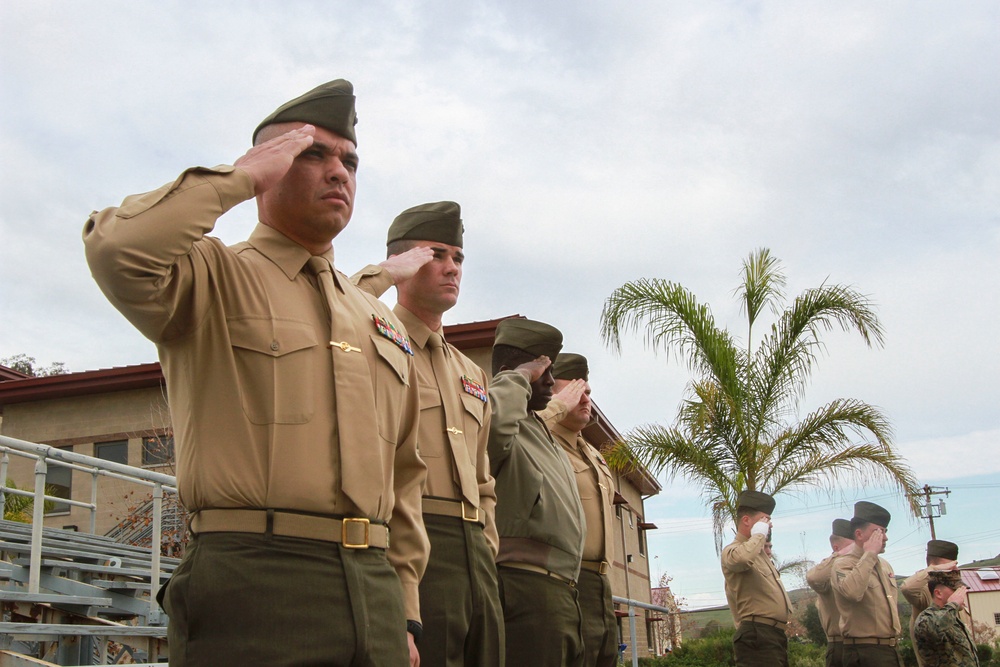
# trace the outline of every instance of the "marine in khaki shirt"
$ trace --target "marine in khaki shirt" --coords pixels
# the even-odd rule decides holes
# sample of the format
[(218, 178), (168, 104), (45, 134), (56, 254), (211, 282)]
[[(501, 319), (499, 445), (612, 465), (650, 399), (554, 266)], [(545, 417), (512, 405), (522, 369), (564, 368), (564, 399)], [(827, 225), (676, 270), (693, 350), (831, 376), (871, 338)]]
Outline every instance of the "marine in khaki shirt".
[(850, 551), (835, 560), (831, 582), (841, 620), (840, 626), (844, 644), (844, 663), (864, 667), (903, 666), (896, 648), (900, 630), (897, 607), (898, 591), (891, 565), (879, 556), (885, 549), (887, 529), (891, 517), (888, 511), (874, 503), (860, 501), (855, 504), (854, 516), (851, 521), (855, 545)]
[[(357, 164), (353, 87), (340, 79), (321, 86), (277, 109), (254, 132), (255, 147), (231, 166), (189, 169), (171, 184), (91, 216), (83, 232), (87, 258), (96, 281), (114, 306), (157, 346), (167, 386), (176, 446), (179, 495), (192, 517), (193, 541), (161, 598), (170, 617), (171, 664), (274, 664), (287, 659), (330, 664), (355, 659), (388, 665), (407, 665), (407, 620), (419, 621), (418, 585), (429, 552), (419, 504), (426, 468), (417, 453), (418, 397), (412, 358), (402, 325), (383, 304), (361, 292), (333, 268), (332, 239), (347, 225), (353, 210)], [(256, 196), (260, 222), (247, 241), (228, 248), (209, 234), (226, 210)]]
[(807, 584), (817, 593), (817, 608), (822, 626), (827, 639), (826, 663), (827, 667), (841, 667), (843, 643), (840, 634), (840, 617), (837, 609), (831, 582), (833, 561), (843, 552), (849, 551), (854, 545), (850, 523), (847, 519), (835, 519), (832, 524), (832, 531), (829, 539), (833, 553), (808, 571), (806, 577)]
[(584, 663), (580, 612), (575, 585), (579, 574), (585, 535), (585, 520), (573, 470), (565, 454), (535, 411), (544, 409), (552, 396), (551, 360), (561, 350), (562, 336), (557, 329), (541, 322), (510, 317), (498, 325), (493, 352), (494, 375), (489, 392), (493, 411), (489, 447), (491, 468), (496, 481), (497, 503), (497, 527), (501, 542), (497, 560), (506, 630), (506, 664), (539, 667), (579, 667)]
[[(928, 586), (929, 573), (935, 571), (952, 571), (957, 569), (958, 545), (948, 541), (935, 539), (928, 541), (926, 548), (926, 560), (928, 567), (915, 573), (901, 583), (900, 592), (911, 605), (912, 610), (909, 628), (912, 641), (916, 644), (914, 636), (914, 628), (917, 618), (922, 611), (933, 605), (932, 596)], [(919, 667), (925, 667), (921, 657), (917, 652), (917, 659)]]
[(488, 401), (486, 372), (444, 339), (441, 316), (457, 303), (464, 267), (464, 225), (458, 203), (445, 201), (418, 205), (401, 212), (390, 225), (387, 237), (387, 260), (380, 265), (367, 267), (353, 277), (361, 288), (380, 295), (393, 282), (397, 289), (397, 304), (394, 311), (408, 331), (414, 353), (420, 397), (419, 449), (429, 469), (422, 499), (425, 523), (431, 543), (431, 557), (420, 586), (423, 633), (419, 646), (422, 667), (502, 667), (504, 659), (503, 615), (499, 600), (495, 560), (498, 544), (495, 522), (495, 482), (490, 472), (487, 451), (491, 411)]
[(583, 436), (581, 431), (592, 421), (592, 408), (588, 361), (583, 355), (560, 352), (552, 366), (555, 394), (546, 409), (538, 414), (565, 452), (574, 471), (586, 522), (586, 535), (580, 572), (577, 587), (583, 620), (583, 632), (586, 667), (613, 667), (617, 662), (617, 626), (613, 605), (611, 584), (608, 574), (613, 553), (614, 478), (604, 458)]
[(770, 516), (775, 506), (774, 498), (762, 492), (745, 490), (739, 494), (736, 520), (738, 529), (735, 540), (723, 549), (721, 560), (726, 596), (737, 627), (733, 640), (736, 663), (738, 667), (778, 667), (788, 665), (786, 625), (791, 613), (791, 604), (772, 559), (764, 550), (771, 528)]

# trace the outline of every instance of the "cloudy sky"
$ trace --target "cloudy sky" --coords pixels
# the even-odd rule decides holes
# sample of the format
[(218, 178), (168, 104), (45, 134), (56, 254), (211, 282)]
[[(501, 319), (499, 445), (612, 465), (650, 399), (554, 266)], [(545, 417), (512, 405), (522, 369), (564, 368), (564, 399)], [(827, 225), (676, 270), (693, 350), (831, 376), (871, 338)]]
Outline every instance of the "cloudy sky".
[[(349, 78), (358, 93), (359, 188), (354, 220), (335, 244), (338, 264), (348, 274), (382, 255), (386, 225), (402, 208), (449, 198), (463, 205), (467, 259), (461, 304), (448, 315), (449, 324), (519, 314), (550, 322), (566, 332), (566, 349), (589, 355), (596, 402), (621, 432), (642, 423), (672, 421), (689, 375), (682, 364), (644, 349), (640, 338), (627, 338), (621, 357), (606, 351), (598, 332), (602, 301), (623, 282), (643, 277), (674, 280), (692, 289), (737, 336), (744, 330), (732, 295), (742, 258), (765, 246), (783, 261), (790, 295), (825, 281), (850, 284), (873, 298), (886, 330), (885, 348), (869, 350), (857, 337), (833, 331), (801, 411), (844, 395), (875, 403), (892, 418), (898, 446), (923, 482), (953, 490), (937, 533), (963, 543), (963, 558), (985, 558), (1000, 553), (1000, 530), (982, 519), (994, 514), (1000, 490), (1000, 361), (995, 340), (1000, 323), (1000, 5), (994, 2), (527, 2), (219, 2), (214, 3), (10, 0), (0, 4), (0, 357), (22, 353), (78, 371), (154, 361), (156, 351), (109, 306), (89, 277), (79, 235), (88, 213), (171, 180), (186, 166), (231, 163), (247, 149), (251, 130), (278, 104), (330, 78)], [(664, 492), (647, 504), (647, 518), (661, 527), (650, 540), (654, 574), (666, 571), (693, 606), (720, 601), (722, 588), (705, 510), (695, 487), (664, 479)], [(833, 493), (784, 497), (776, 513), (780, 556), (824, 557), (829, 522), (866, 496), (898, 509), (886, 555), (901, 573), (918, 568), (929, 532), (887, 490), (839, 488)], [(220, 221), (216, 233), (229, 243), (244, 239), (255, 222), (254, 207), (244, 203)]]

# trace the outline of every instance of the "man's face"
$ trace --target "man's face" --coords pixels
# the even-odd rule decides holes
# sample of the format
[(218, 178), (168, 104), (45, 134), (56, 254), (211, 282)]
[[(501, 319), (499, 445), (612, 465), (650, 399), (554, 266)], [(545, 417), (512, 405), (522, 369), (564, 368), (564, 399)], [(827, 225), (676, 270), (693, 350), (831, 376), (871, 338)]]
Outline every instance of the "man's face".
[[(856, 529), (856, 541), (863, 545), (877, 530), (887, 535), (887, 529), (872, 523), (870, 523), (862, 529)], [(887, 543), (887, 536), (886, 539), (879, 553), (884, 553)]]
[[(333, 239), (346, 227), (353, 213), (358, 159), (354, 144), (349, 140), (320, 127), (316, 127), (314, 142), (295, 158), (289, 170), (279, 182), (259, 196), (259, 210), (262, 221), (317, 254), (329, 247)], [(288, 123), (288, 130), (301, 127), (304, 123)]]
[[(560, 422), (567, 428), (574, 431), (580, 431), (590, 422), (593, 410), (591, 398), (591, 388), (588, 381), (585, 386), (585, 390), (579, 402), (575, 407), (568, 411)], [(553, 388), (556, 393), (562, 390), (571, 380), (565, 380), (555, 379)]]
[(551, 371), (551, 363), (538, 379), (530, 384), (532, 392), (528, 404), (529, 410), (539, 411), (544, 409), (552, 398), (554, 381)]
[(461, 247), (430, 241), (415, 241), (413, 246), (431, 248), (434, 253), (433, 259), (421, 267), (415, 275), (398, 286), (400, 302), (417, 316), (425, 312), (440, 315), (456, 305), (459, 296), (464, 254)]

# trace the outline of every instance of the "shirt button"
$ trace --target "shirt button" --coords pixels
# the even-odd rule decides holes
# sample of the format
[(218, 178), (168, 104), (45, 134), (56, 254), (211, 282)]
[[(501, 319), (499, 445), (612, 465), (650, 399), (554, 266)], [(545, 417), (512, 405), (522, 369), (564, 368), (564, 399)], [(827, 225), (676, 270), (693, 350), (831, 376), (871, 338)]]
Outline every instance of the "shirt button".
[(278, 351), (279, 347), (279, 343), (277, 341), (273, 341), (270, 345), (270, 349), (273, 351)]

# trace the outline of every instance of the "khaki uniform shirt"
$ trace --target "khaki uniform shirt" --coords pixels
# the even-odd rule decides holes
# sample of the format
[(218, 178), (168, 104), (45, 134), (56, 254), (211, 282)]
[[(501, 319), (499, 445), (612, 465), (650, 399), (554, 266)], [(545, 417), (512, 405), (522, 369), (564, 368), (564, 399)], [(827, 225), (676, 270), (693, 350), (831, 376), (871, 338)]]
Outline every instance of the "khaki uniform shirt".
[(897, 608), (898, 593), (891, 564), (872, 553), (864, 551), (861, 546), (856, 545), (852, 551), (835, 559), (831, 581), (838, 610), (841, 617), (841, 636), (845, 638), (897, 638), (901, 631)]
[(558, 423), (566, 415), (566, 406), (560, 399), (553, 399), (538, 416), (544, 421), (554, 438), (563, 448), (574, 471), (587, 527), (583, 553), (583, 561), (610, 561), (613, 553), (614, 478), (606, 462), (599, 452), (584, 439), (581, 434), (569, 430)]
[(527, 409), (531, 388), (526, 376), (516, 371), (503, 371), (494, 376), (489, 392), (493, 411), (489, 443), (489, 456), (496, 483), (497, 506), (496, 521), (501, 543), (496, 562), (527, 562), (573, 580), (578, 578), (585, 536), (585, 519), (573, 470), (562, 448), (554, 442), (547, 428), (534, 412)]
[[(96, 281), (114, 306), (157, 347), (167, 386), (176, 446), (178, 487), (182, 502), (191, 512), (207, 508), (272, 508), (332, 515), (360, 516), (359, 511), (341, 491), (341, 457), (335, 401), (351, 401), (351, 395), (336, 395), (331, 363), (330, 316), (315, 277), (303, 269), (311, 253), (270, 227), (258, 224), (248, 241), (229, 247), (208, 235), (223, 212), (254, 196), (252, 181), (244, 171), (224, 165), (215, 169), (193, 168), (159, 190), (126, 199), (121, 206), (93, 214), (84, 231), (87, 258)], [(412, 357), (376, 331), (373, 314), (402, 326), (384, 305), (356, 288), (336, 270), (333, 279), (343, 296), (333, 317), (353, 318), (360, 340), (350, 342), (361, 349), (371, 369), (372, 385), (357, 387), (358, 392), (374, 392), (377, 423), (367, 425), (366, 441), (345, 443), (344, 451), (363, 457), (373, 447), (381, 447), (382, 477), (370, 481), (381, 496), (373, 520), (389, 522), (392, 536), (388, 557), (403, 584), (407, 617), (419, 620), (418, 583), (426, 564), (429, 548), (420, 510), (420, 495), (426, 469), (417, 452), (418, 393)]]
[(751, 616), (763, 617), (780, 622), (787, 622), (791, 615), (791, 603), (781, 581), (780, 576), (771, 559), (763, 552), (766, 536), (755, 535), (748, 538), (737, 532), (735, 540), (723, 549), (721, 563), (725, 581), (725, 590), (729, 606), (737, 626), (744, 620), (749, 621)]
[(822, 561), (807, 572), (806, 579), (808, 584), (818, 595), (817, 604), (820, 620), (828, 641), (840, 641), (840, 617), (837, 608), (831, 583), (832, 565), (838, 554), (833, 554)]
[[(452, 377), (448, 387), (440, 387), (435, 378), (431, 358), (431, 350), (427, 343), (431, 331), (421, 320), (400, 305), (396, 305), (394, 311), (407, 329), (413, 348), (420, 391), (420, 424), (418, 442), (420, 454), (428, 467), (424, 496), (456, 500), (462, 500), (462, 493), (455, 466), (462, 465), (472, 468), (478, 484), (478, 498), (470, 499), (484, 514), (485, 536), (495, 558), (498, 548), (498, 539), (495, 522), (495, 481), (490, 473), (487, 449), (491, 411), (487, 402), (464, 389), (463, 377), (471, 378), (485, 390), (488, 386), (487, 373), (451, 344), (446, 345), (451, 354), (447, 357)], [(451, 391), (458, 395), (464, 410), (462, 428), (467, 455), (457, 462), (445, 435), (445, 417), (442, 401), (443, 391)]]

